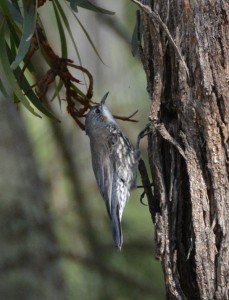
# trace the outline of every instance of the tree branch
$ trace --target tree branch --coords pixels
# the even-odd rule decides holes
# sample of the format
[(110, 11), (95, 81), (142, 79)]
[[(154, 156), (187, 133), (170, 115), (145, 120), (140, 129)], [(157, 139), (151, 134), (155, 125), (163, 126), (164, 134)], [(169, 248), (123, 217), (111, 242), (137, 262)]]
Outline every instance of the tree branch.
[(168, 28), (164, 22), (161, 19), (158, 13), (154, 12), (150, 7), (150, 6), (142, 4), (142, 3), (137, 0), (130, 0), (133, 2), (137, 5), (150, 17), (152, 21), (157, 23), (164, 31), (169, 41), (173, 47), (179, 58), (183, 64), (184, 67), (187, 74), (188, 79), (189, 77), (189, 71), (187, 66), (183, 58), (180, 50), (176, 44)]

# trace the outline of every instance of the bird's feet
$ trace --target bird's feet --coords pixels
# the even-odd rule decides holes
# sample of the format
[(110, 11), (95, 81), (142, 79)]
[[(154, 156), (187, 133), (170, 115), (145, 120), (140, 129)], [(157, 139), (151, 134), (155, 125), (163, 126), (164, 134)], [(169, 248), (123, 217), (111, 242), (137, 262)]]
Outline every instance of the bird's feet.
[(140, 142), (142, 138), (143, 138), (151, 132), (152, 131), (151, 127), (150, 129), (151, 123), (148, 123), (140, 133), (139, 133), (137, 138), (136, 149), (139, 149)]

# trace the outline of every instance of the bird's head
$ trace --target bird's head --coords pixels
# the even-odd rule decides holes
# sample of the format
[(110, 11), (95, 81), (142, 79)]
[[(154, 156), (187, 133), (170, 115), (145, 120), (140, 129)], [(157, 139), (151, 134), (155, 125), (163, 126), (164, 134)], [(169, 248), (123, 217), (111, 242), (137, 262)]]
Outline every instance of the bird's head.
[(103, 97), (99, 104), (96, 106), (90, 109), (86, 116), (85, 127), (86, 133), (88, 134), (90, 130), (92, 130), (98, 128), (105, 127), (110, 124), (116, 124), (116, 123), (111, 113), (105, 104), (105, 102), (109, 93), (108, 91)]

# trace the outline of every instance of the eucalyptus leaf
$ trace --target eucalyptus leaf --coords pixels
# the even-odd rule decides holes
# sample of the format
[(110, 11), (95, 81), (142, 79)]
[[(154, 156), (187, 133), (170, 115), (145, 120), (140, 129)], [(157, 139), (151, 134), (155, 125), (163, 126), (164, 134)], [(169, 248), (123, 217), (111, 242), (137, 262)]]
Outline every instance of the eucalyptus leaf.
[[(54, 10), (57, 22), (57, 24), (59, 31), (61, 43), (61, 56), (65, 58), (67, 58), (67, 43), (64, 31), (59, 13), (55, 5), (53, 5)], [(59, 83), (57, 85), (55, 80), (55, 90), (53, 96), (52, 96), (50, 101), (53, 101), (57, 96), (60, 104), (60, 100), (59, 93), (63, 86), (63, 82), (61, 81), (57, 82)], [(61, 108), (61, 103), (60, 106)]]
[(10, 19), (12, 20), (12, 16), (9, 9), (8, 5), (8, 1), (6, 0), (0, 0), (0, 9), (1, 13), (2, 13)]
[(105, 64), (102, 59), (92, 40), (90, 37), (90, 36), (83, 25), (80, 21), (78, 17), (75, 14), (74, 16), (79, 24), (81, 28), (86, 36), (91, 46), (98, 57), (103, 64)]
[(111, 11), (110, 11), (103, 8), (95, 5), (90, 2), (91, 1), (85, 0), (67, 0), (68, 2), (70, 1), (70, 6), (74, 8), (72, 9), (75, 11), (77, 10), (77, 6), (96, 12), (104, 14), (113, 15), (116, 13)]
[[(13, 71), (15, 78), (20, 78), (20, 83), (21, 81), (20, 87), (31, 103), (41, 112), (48, 117), (57, 120), (55, 121), (59, 121), (54, 115), (53, 113), (48, 110), (37, 96), (33, 89), (31, 88), (29, 83), (26, 77), (22, 71), (19, 66)], [(7, 44), (7, 52), (10, 62), (13, 58), (12, 53), (11, 54), (11, 49), (10, 49)]]
[(54, 11), (56, 18), (58, 29), (60, 37), (61, 45), (61, 56), (65, 58), (67, 58), (67, 43), (65, 34), (64, 29), (62, 25), (62, 24), (59, 13), (56, 6), (54, 5), (53, 4)]
[[(13, 25), (12, 23), (7, 20), (7, 24), (9, 29), (10, 39), (10, 46), (11, 52), (13, 56), (13, 60), (12, 58), (11, 61), (12, 63), (15, 58), (17, 53), (18, 46), (20, 42), (20, 40), (18, 36), (17, 31)], [(26, 64), (27, 68), (31, 73), (35, 72), (35, 70), (30, 60), (29, 62), (25, 62), (28, 64)]]
[[(18, 4), (16, 8), (16, 5), (10, 2), (7, 2), (7, 7), (8, 5), (9, 12), (11, 15), (13, 20), (20, 24), (21, 26), (23, 23), (23, 18), (21, 14), (19, 9), (18, 8)], [(3, 1), (5, 0), (1, 0)]]
[(15, 59), (11, 64), (11, 68), (14, 69), (19, 65), (24, 58), (27, 53), (30, 46), (32, 37), (35, 29), (36, 13), (36, 9), (32, 1), (31, 2), (29, 8), (26, 5), (26, 0), (23, 0), (24, 17), (23, 24), (22, 36), (20, 42), (17, 55)]
[(51, 103), (57, 96), (59, 100), (59, 93), (63, 86), (63, 82), (60, 80), (57, 85), (56, 81), (55, 84), (55, 90), (53, 95), (50, 99)]
[(77, 0), (70, 0), (70, 5), (71, 9), (77, 13), (78, 12), (77, 5)]
[(5, 23), (3, 23), (0, 29), (0, 50), (1, 56), (0, 54), (0, 59), (5, 76), (18, 100), (20, 100), (23, 105), (33, 114), (38, 117), (41, 117), (33, 108), (30, 104), (28, 100), (21, 90), (19, 86), (11, 68), (10, 69), (10, 64), (9, 59), (7, 54), (5, 38)]
[(82, 63), (78, 49), (73, 36), (68, 20), (58, 0), (53, 0), (52, 2), (55, 7), (55, 4), (57, 8), (63, 21), (66, 28), (68, 32), (72, 42), (78, 58), (81, 65), (82, 65)]

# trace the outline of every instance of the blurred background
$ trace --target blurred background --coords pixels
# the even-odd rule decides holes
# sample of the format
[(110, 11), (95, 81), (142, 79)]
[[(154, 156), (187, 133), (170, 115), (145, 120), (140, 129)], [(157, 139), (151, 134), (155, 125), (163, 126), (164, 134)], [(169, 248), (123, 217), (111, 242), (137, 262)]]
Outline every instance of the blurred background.
[[(133, 299), (164, 299), (163, 277), (160, 264), (155, 258), (154, 247), (154, 230), (148, 207), (140, 204), (140, 196), (144, 190), (138, 189), (132, 192), (124, 212), (122, 224), (124, 239), (122, 253), (117, 252), (113, 244), (111, 229), (104, 202), (98, 190), (92, 170), (88, 136), (80, 129), (66, 112), (65, 102), (61, 100), (61, 107), (55, 99), (50, 105), (61, 122), (57, 123), (44, 116), (40, 119), (35, 117), (21, 106), (19, 110), (8, 101), (4, 101), (0, 112), (1, 126), (0, 151), (2, 159), (0, 163), (1, 178), (0, 183), (2, 203), (0, 207), (2, 218), (0, 241), (3, 245), (0, 257), (0, 266), (8, 271), (13, 263), (28, 265), (31, 269), (24, 283), (34, 278), (34, 288), (45, 287), (45, 279), (40, 268), (46, 264), (57, 288), (45, 294), (44, 298), (29, 298), (25, 286), (22, 293), (20, 284), (9, 294), (4, 283), (0, 284), (0, 299), (83, 299), (114, 299), (118, 300)], [(112, 16), (106, 16), (80, 8), (77, 16), (85, 27), (102, 59), (103, 64), (91, 46), (82, 30), (64, 3), (63, 8), (68, 17), (82, 63), (92, 74), (94, 79), (94, 95), (93, 100), (98, 102), (106, 92), (110, 92), (107, 104), (114, 115), (128, 116), (137, 110), (137, 123), (117, 121), (134, 145), (138, 134), (148, 121), (150, 103), (146, 90), (146, 79), (139, 58), (131, 55), (131, 38), (135, 24), (136, 8), (130, 1), (116, 0), (97, 1), (101, 6), (116, 13)], [(52, 5), (48, 2), (38, 10), (51, 46), (60, 55), (59, 35)], [(78, 64), (80, 63), (69, 39), (68, 44), (68, 57)], [(12, 287), (22, 274), (11, 273), (5, 282)], [(46, 66), (41, 65), (38, 58), (34, 58), (34, 64), (38, 66), (41, 75), (45, 73)], [(142, 156), (147, 163), (146, 140), (141, 143)], [(15, 249), (24, 247), (28, 242), (29, 250), (19, 250), (24, 255), (17, 255)], [(30, 229), (25, 231), (23, 223), (26, 219)], [(1, 270), (1, 279), (6, 277), (6, 271)], [(40, 282), (34, 274), (34, 267), (39, 275)], [(75, 70), (75, 77), (80, 78), (81, 74)], [(15, 199), (12, 208), (10, 199)], [(32, 264), (34, 259), (38, 261), (37, 265)], [(60, 285), (63, 292), (57, 292)], [(142, 184), (138, 175), (138, 185)], [(50, 265), (50, 256), (54, 261)], [(37, 231), (41, 235), (36, 238)], [(44, 251), (40, 244), (44, 245)]]

